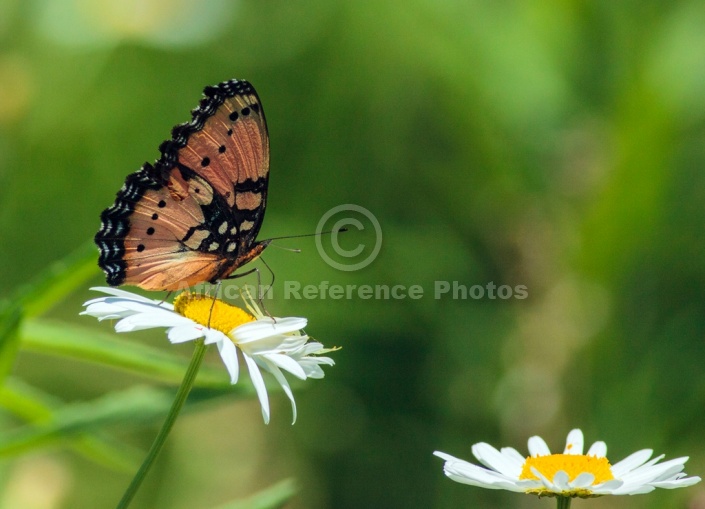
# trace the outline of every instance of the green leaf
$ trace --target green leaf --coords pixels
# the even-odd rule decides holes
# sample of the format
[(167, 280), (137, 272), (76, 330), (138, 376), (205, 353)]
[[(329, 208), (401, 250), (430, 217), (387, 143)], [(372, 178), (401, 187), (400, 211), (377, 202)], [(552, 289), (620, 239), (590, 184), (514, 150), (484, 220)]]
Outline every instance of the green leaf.
[(275, 509), (280, 508), (294, 496), (298, 490), (294, 479), (285, 479), (245, 499), (228, 503), (220, 506), (214, 509)]
[(10, 372), (14, 363), (20, 343), (20, 338), (18, 332), (22, 317), (21, 311), (19, 307), (14, 306), (12, 307), (6, 307), (0, 311), (0, 386)]
[[(33, 319), (25, 322), (20, 329), (21, 346), (24, 350), (67, 357), (106, 365), (110, 367), (134, 373), (167, 383), (179, 384), (188, 365), (188, 361), (176, 355), (135, 342), (120, 340), (113, 334), (98, 332), (90, 328), (41, 319)], [(226, 389), (239, 395), (252, 395), (253, 391), (251, 384), (240, 384), (234, 387), (230, 384), (226, 370), (203, 366), (198, 375), (195, 386), (219, 389)]]
[[(15, 378), (9, 378), (4, 386), (0, 388), (0, 406), (17, 416), (33, 424), (50, 422), (56, 409), (63, 405), (62, 401), (31, 386)], [(139, 465), (140, 460), (145, 452), (127, 444), (116, 442), (113, 438), (101, 433), (93, 433), (92, 435), (80, 434), (70, 444), (74, 451), (88, 459), (113, 470), (125, 472), (133, 472)]]
[[(33, 424), (50, 422), (56, 409), (63, 405), (63, 401), (26, 384), (17, 378), (9, 378), (4, 386), (0, 388), (0, 406), (17, 416)], [(80, 435), (71, 443), (71, 447), (86, 458), (113, 470), (132, 472), (138, 467), (143, 451), (123, 443), (119, 443), (106, 435), (94, 433), (93, 435)]]
[(24, 426), (16, 430), (4, 433), (0, 438), (0, 457), (20, 454), (37, 448), (60, 444), (65, 440), (75, 438), (79, 435), (99, 431), (107, 426), (128, 423), (135, 425), (150, 423), (165, 416), (169, 409), (173, 398), (173, 392), (143, 387), (134, 387), (124, 391), (111, 393), (89, 402), (64, 405), (52, 413), (50, 419), (36, 425)]

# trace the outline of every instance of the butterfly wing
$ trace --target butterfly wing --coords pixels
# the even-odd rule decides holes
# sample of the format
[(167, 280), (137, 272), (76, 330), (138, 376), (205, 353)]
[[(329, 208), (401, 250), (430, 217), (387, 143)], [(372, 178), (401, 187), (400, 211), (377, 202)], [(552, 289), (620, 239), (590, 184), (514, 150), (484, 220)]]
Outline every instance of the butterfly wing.
[(128, 176), (113, 205), (101, 213), (102, 226), (95, 238), (100, 251), (99, 263), (110, 285), (130, 284), (149, 290), (176, 290), (206, 281), (213, 282), (229, 275), (237, 268), (258, 256), (268, 243), (255, 242), (265, 211), (269, 168), (269, 142), (263, 109), (254, 88), (246, 81), (231, 80), (203, 90), (205, 97), (192, 113), (192, 121), (173, 128), (172, 139), (160, 145), (161, 157), (154, 165), (146, 164), (138, 171)]

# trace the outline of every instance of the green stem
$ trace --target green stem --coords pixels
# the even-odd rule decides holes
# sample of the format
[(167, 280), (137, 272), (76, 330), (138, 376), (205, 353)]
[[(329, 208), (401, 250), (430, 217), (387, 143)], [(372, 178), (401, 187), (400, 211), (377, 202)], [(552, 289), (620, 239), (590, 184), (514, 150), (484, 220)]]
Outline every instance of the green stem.
[(202, 338), (195, 342), (196, 346), (190, 363), (178, 390), (174, 401), (163, 425), (153, 443), (144, 461), (131, 482), (117, 506), (117, 509), (126, 509), (129, 505), (142, 483), (160, 452), (186, 400), (193, 385), (207, 348)]
[(569, 509), (570, 507), (571, 502), (572, 498), (568, 497), (557, 496), (557, 509)]

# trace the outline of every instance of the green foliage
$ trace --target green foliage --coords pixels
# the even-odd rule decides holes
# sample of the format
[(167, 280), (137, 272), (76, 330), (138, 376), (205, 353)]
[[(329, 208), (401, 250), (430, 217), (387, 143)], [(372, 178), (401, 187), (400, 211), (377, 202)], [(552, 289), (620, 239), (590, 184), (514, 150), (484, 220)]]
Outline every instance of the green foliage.
[[(539, 433), (555, 449), (571, 427), (582, 427), (588, 440), (606, 440), (613, 461), (647, 446), (670, 457), (689, 455), (686, 471), (699, 476), (705, 467), (701, 430), (705, 424), (705, 108), (703, 6), (696, 0), (625, 2), (362, 0), (354, 2), (274, 1), (149, 2), (137, 12), (119, 2), (0, 2), (0, 289), (4, 298), (0, 311), (0, 443), (3, 492), (15, 485), (26, 452), (47, 454), (73, 476), (55, 507), (94, 507), (119, 498), (187, 364), (188, 349), (169, 346), (161, 333), (115, 337), (110, 326), (77, 316), (92, 284), (102, 284), (91, 239), (126, 175), (154, 158), (172, 126), (188, 119), (203, 87), (236, 76), (255, 84), (267, 114), (272, 150), (270, 191), (262, 238), (312, 232), (326, 211), (345, 202), (363, 206), (375, 214), (385, 236), (380, 254), (366, 269), (340, 272), (318, 257), (313, 239), (292, 239), (278, 244), (303, 249), (299, 256), (271, 248), (264, 255), (276, 274), (270, 312), (309, 318), (308, 334), (341, 348), (324, 380), (295, 386), (300, 422), (290, 427), (286, 398), (273, 394), (272, 424), (265, 428), (246, 377), (231, 389), (217, 358), (205, 363), (185, 416), (176, 427), (163, 460), (134, 503), (135, 508), (217, 507), (294, 474), (299, 488), (290, 507), (320, 508), (397, 507), (549, 507), (546, 502), (454, 484), (443, 477), (436, 448), (471, 460), (470, 445), (480, 440), (525, 451), (526, 438)], [(421, 299), (286, 299), (286, 283), (306, 285), (421, 285)], [(594, 507), (658, 507), (697, 504), (698, 488), (633, 497), (583, 501)], [(454, 298), (453, 292), (435, 297), (436, 281), (528, 288), (528, 299)], [(349, 250), (369, 241), (366, 232), (351, 231), (340, 240)], [(286, 483), (274, 491), (286, 499), (294, 492)]]

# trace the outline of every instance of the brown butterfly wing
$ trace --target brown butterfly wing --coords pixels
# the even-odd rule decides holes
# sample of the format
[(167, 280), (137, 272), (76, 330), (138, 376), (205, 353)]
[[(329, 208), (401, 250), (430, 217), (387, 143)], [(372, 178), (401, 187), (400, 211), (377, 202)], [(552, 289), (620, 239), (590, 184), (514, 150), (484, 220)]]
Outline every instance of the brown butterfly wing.
[(150, 290), (176, 290), (206, 281), (213, 282), (227, 276), (240, 266), (257, 257), (268, 243), (255, 242), (265, 211), (269, 166), (269, 142), (263, 109), (254, 88), (245, 81), (231, 80), (203, 90), (205, 97), (193, 114), (191, 122), (174, 127), (171, 139), (160, 146), (162, 157), (153, 165), (145, 164), (141, 170), (128, 176), (113, 205), (101, 214), (102, 226), (95, 238), (100, 251), (99, 263), (111, 285), (131, 284)]

